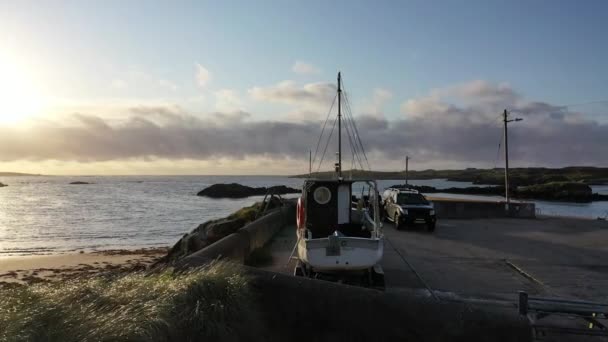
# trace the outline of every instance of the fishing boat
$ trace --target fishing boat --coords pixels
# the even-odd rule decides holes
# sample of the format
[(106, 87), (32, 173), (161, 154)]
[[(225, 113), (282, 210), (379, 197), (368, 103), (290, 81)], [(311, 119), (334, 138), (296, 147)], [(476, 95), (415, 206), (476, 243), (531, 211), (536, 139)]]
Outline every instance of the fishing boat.
[[(312, 175), (303, 182), (302, 196), (298, 199), (297, 210), (297, 263), (294, 271), (294, 275), (349, 282), (353, 280), (374, 287), (384, 287), (383, 273), (379, 263), (383, 256), (384, 242), (380, 217), (379, 194), (376, 181), (371, 179), (347, 179), (342, 174), (342, 126), (346, 128), (353, 164), (358, 161), (363, 168), (362, 160), (367, 161), (362, 143), (348, 103), (346, 116), (343, 112), (343, 94), (341, 73), (337, 74), (337, 118), (327, 140), (328, 145), (337, 120), (338, 145), (337, 161), (334, 165), (335, 173), (331, 178), (313, 178)], [(323, 129), (319, 141), (323, 140)]]

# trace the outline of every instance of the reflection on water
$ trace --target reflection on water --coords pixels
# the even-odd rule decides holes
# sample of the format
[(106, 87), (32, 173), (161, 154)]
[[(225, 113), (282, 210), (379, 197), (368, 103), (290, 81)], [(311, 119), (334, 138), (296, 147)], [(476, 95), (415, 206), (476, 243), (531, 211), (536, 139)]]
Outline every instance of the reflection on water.
[[(261, 198), (257, 197), (234, 200), (227, 199), (219, 200), (195, 196), (198, 191), (213, 183), (236, 182), (251, 186), (285, 185), (298, 188), (303, 180), (283, 177), (238, 176), (114, 176), (110, 177), (2, 177), (0, 182), (10, 185), (0, 189), (0, 255), (54, 253), (79, 250), (165, 246), (175, 243), (182, 235), (206, 220), (222, 217)], [(608, 202), (597, 202), (584, 204), (560, 203), (535, 201), (543, 214), (578, 216), (592, 218), (603, 215), (608, 211)], [(472, 183), (435, 180), (412, 180), (412, 184), (442, 188), (471, 186)], [(380, 189), (396, 184), (401, 184), (404, 180), (383, 180), (378, 182)], [(477, 198), (482, 196), (441, 194), (441, 197), (466, 198)], [(73, 181), (85, 181), (94, 184), (82, 185), (69, 185)], [(608, 195), (608, 186), (593, 188)]]

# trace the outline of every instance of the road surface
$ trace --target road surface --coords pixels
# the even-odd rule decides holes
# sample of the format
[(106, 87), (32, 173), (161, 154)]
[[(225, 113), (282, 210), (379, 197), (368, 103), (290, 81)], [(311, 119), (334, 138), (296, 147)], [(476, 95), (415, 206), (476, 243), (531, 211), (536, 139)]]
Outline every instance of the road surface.
[[(384, 223), (385, 253), (381, 264), (385, 273), (386, 291), (411, 291), (448, 298), (452, 295), (471, 298), (516, 300), (518, 290), (523, 290), (532, 294), (563, 297), (608, 302), (608, 222), (565, 218), (509, 219), (439, 220), (434, 234), (426, 232), (423, 226), (407, 230), (397, 231), (391, 223)], [(273, 257), (272, 264), (262, 267), (277, 272), (292, 273), (294, 261), (287, 263), (295, 242), (295, 228), (291, 225), (279, 233), (269, 247)]]

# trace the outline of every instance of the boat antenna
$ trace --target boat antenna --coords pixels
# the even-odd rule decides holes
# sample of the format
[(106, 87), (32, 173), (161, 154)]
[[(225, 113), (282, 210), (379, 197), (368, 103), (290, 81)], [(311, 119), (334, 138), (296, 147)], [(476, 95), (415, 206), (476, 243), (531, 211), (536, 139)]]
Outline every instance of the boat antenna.
[(341, 95), (342, 91), (341, 86), (341, 72), (338, 72), (337, 81), (337, 85), (338, 85), (337, 89), (338, 103), (338, 163), (336, 167), (337, 169), (338, 175), (338, 179), (342, 179), (342, 168), (341, 155), (342, 157), (341, 148)]

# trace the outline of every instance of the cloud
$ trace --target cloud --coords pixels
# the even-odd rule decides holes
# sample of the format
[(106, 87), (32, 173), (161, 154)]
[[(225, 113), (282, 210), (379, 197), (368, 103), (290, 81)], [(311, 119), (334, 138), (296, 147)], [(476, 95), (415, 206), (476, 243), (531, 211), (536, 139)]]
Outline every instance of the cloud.
[(335, 94), (336, 90), (335, 85), (328, 83), (310, 83), (300, 87), (294, 81), (286, 80), (274, 85), (266, 87), (253, 87), (247, 91), (253, 100), (260, 101), (289, 104), (296, 105), (329, 106)]
[(362, 112), (372, 115), (380, 117), (384, 115), (384, 107), (386, 103), (392, 99), (393, 95), (391, 91), (383, 88), (376, 88), (373, 92), (372, 98), (364, 103), (362, 107)]
[(159, 81), (158, 79), (158, 85), (162, 88), (168, 89), (172, 91), (177, 91), (178, 87), (176, 84), (168, 80), (164, 79), (160, 79)]
[(132, 68), (120, 73), (120, 78), (115, 78), (110, 82), (110, 86), (115, 89), (124, 89), (128, 88), (137, 89), (152, 89), (156, 90), (160, 89), (165, 90), (177, 91), (178, 87), (174, 82), (164, 78), (159, 78), (152, 73), (138, 68)]
[(235, 90), (229, 89), (220, 89), (214, 93), (216, 100), (216, 104), (215, 106), (218, 111), (238, 111), (242, 110), (242, 103), (238, 94)]
[[(543, 102), (530, 100), (507, 86), (487, 83), (482, 87), (476, 82), (432, 90), (428, 95), (406, 101), (403, 105), (404, 117), (394, 120), (374, 115), (356, 116), (358, 129), (372, 165), (376, 169), (395, 169), (403, 167), (401, 158), (405, 153), (412, 156), (412, 168), (479, 167), (493, 167), (502, 130), (500, 119), (501, 106), (508, 98), (513, 104), (507, 108), (524, 118), (523, 122), (514, 123), (509, 131), (510, 153), (514, 166), (606, 165), (605, 155), (608, 144), (608, 124), (588, 119), (583, 113), (571, 112), (562, 107)], [(49, 160), (91, 162), (119, 160), (142, 160), (159, 158), (169, 160), (240, 160), (246, 158), (264, 158), (279, 163), (302, 159), (308, 149), (315, 147), (324, 115), (321, 119), (315, 112), (294, 111), (292, 115), (301, 115), (308, 120), (293, 122), (255, 120), (255, 115), (245, 111), (217, 112), (202, 115), (191, 113), (178, 106), (132, 106), (125, 112), (126, 118), (121, 121), (109, 121), (97, 116), (82, 113), (72, 115), (70, 120), (58, 122), (42, 122), (29, 126), (0, 126), (0, 163), (21, 160)], [(334, 134), (326, 158), (329, 170), (334, 159), (336, 133)], [(345, 145), (345, 161), (350, 166), (350, 151)], [(287, 92), (288, 96), (300, 100), (310, 98)], [(348, 139), (344, 130), (343, 140), (347, 145)], [(294, 86), (295, 92), (305, 91)]]
[(320, 69), (313, 65), (313, 64), (302, 61), (296, 61), (292, 67), (292, 71), (298, 74), (318, 74), (320, 73)]
[(128, 85), (128, 84), (125, 80), (119, 79), (115, 79), (111, 81), (111, 87), (117, 89), (123, 89), (127, 87)]
[(211, 73), (204, 67), (200, 64), (196, 63), (195, 65), (196, 73), (196, 80), (198, 85), (203, 88), (207, 86), (211, 79)]

